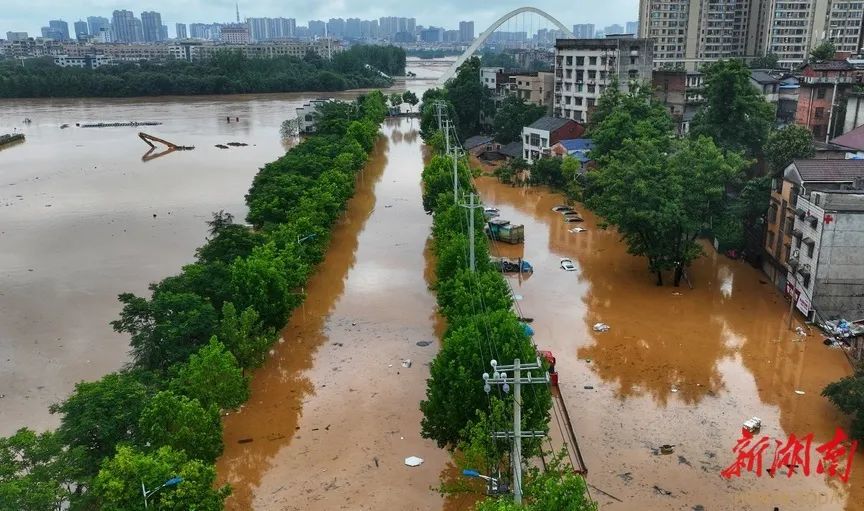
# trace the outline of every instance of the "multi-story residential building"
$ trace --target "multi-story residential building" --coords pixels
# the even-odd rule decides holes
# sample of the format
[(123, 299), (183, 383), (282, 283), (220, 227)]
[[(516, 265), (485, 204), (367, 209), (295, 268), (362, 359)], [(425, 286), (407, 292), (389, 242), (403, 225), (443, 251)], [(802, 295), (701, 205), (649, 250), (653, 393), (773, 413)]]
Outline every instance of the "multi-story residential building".
[(546, 107), (547, 112), (551, 112), (553, 101), (554, 74), (550, 72), (536, 72), (538, 73), (520, 74), (514, 75), (509, 78), (512, 85), (512, 93), (524, 100), (525, 102), (540, 106)]
[(736, 58), (761, 54), (761, 28), (764, 24), (763, 19), (768, 2), (755, 0), (640, 0), (639, 37), (650, 38), (655, 41), (655, 65), (659, 67), (672, 67), (685, 66), (688, 71), (696, 71), (701, 64), (726, 58)]
[(573, 33), (575, 38), (580, 39), (590, 39), (595, 37), (595, 28), (594, 24), (574, 24), (573, 27)]
[(529, 164), (538, 159), (551, 156), (551, 148), (563, 140), (580, 138), (585, 131), (585, 126), (572, 120), (545, 116), (530, 125), (522, 128), (522, 156)]
[(789, 180), (795, 183), (805, 179), (801, 174), (816, 173), (832, 176), (834, 183), (809, 183), (800, 187), (796, 202), (792, 230), (791, 254), (787, 261), (786, 293), (794, 299), (799, 311), (809, 319), (845, 317), (860, 318), (864, 312), (864, 166), (860, 160), (824, 160), (815, 165), (798, 165), (788, 170)]
[(162, 40), (161, 28), (162, 26), (161, 14), (159, 12), (151, 11), (145, 11), (141, 13), (141, 19), (143, 31), (143, 42), (157, 42)]
[[(87, 17), (88, 31), (91, 37), (96, 37), (106, 32), (110, 34), (111, 30), (111, 24), (109, 19), (101, 16), (90, 16), (92, 17)], [(110, 35), (108, 42), (110, 42)]]
[(86, 40), (89, 35), (88, 28), (88, 24), (84, 21), (81, 20), (74, 22), (75, 39), (80, 41), (81, 40)]
[(182, 23), (175, 23), (175, 31), (176, 39), (184, 39), (188, 38), (187, 28), (186, 24)]
[(308, 23), (309, 35), (313, 37), (324, 37), (326, 32), (326, 22), (319, 20), (310, 20)]
[(358, 18), (348, 18), (345, 22), (345, 28), (344, 37), (351, 39), (359, 39), (361, 36), (361, 26), (362, 20)]
[[(104, 44), (55, 44), (49, 47), (45, 46), (38, 53), (42, 55), (62, 56), (69, 65), (78, 65), (78, 61), (74, 59), (98, 56), (103, 57), (111, 62), (120, 61), (129, 61), (183, 59), (191, 61), (210, 58), (218, 52), (227, 50), (238, 51), (250, 58), (271, 58), (285, 56), (303, 58), (310, 50), (325, 58), (331, 53), (336, 54), (344, 49), (338, 41), (317, 40), (319, 41), (291, 41), (245, 44), (228, 44), (194, 41), (185, 41), (169, 44), (124, 44), (120, 43)], [(36, 54), (35, 43), (27, 46), (26, 50)]]
[(60, 35), (60, 40), (65, 41), (70, 40), (70, 36), (69, 27), (68, 23), (62, 20), (50, 20), (48, 25), (50, 29)]
[(55, 65), (62, 67), (72, 67), (92, 69), (96, 69), (103, 66), (113, 64), (114, 60), (106, 55), (99, 54), (95, 55), (73, 56), (64, 55), (56, 56), (54, 60)]
[(774, 0), (768, 14), (765, 38), (765, 52), (778, 55), (778, 64), (782, 67), (793, 68), (806, 61), (809, 55), (809, 50), (823, 40), (827, 35), (825, 30), (826, 26), (830, 1), (826, 0)]
[(327, 23), (327, 33), (328, 37), (340, 38), (344, 36), (345, 28), (345, 23), (344, 19), (340, 18), (331, 18)]
[(8, 42), (21, 41), (28, 39), (28, 32), (19, 32), (7, 31), (6, 38)]
[[(815, 139), (828, 141), (842, 125), (837, 110), (842, 110), (845, 95), (856, 82), (853, 65), (844, 60), (833, 60), (808, 64), (803, 68), (799, 86), (797, 108), (795, 118), (795, 123), (806, 127), (812, 132)], [(842, 108), (836, 110), (831, 105)]]
[(475, 38), (475, 30), (473, 21), (459, 21), (459, 42), (472, 42)]
[(113, 12), (111, 26), (113, 38), (113, 41), (122, 42), (137, 42), (134, 25), (135, 18), (133, 12), (128, 10), (115, 10)]
[(246, 44), (250, 43), (249, 26), (245, 23), (237, 23), (233, 24), (226, 24), (222, 26), (220, 36), (221, 41), (231, 44)]
[(695, 72), (689, 72), (682, 70), (655, 70), (652, 74), (652, 83), (653, 95), (656, 100), (666, 106), (676, 125), (676, 133), (681, 137), (689, 132), (689, 124), (699, 108), (700, 97), (698, 91), (702, 84), (702, 74)]
[(369, 40), (370, 39), (379, 39), (379, 24), (378, 20), (362, 20), (361, 23), (361, 38)]
[(634, 35), (638, 35), (638, 25), (639, 27), (638, 21), (629, 21), (631, 22), (626, 22), (625, 31), (625, 33)]
[(825, 37), (829, 39), (835, 44), (837, 51), (858, 54), (862, 47), (862, 25), (864, 25), (864, 3), (860, 0), (837, 0), (829, 2), (829, 10)]
[(14, 41), (10, 41), (0, 46), (3, 55), (7, 58), (27, 58), (36, 57), (55, 56), (64, 54), (64, 43), (50, 39), (28, 38)]
[(606, 35), (616, 35), (625, 33), (625, 28), (619, 24), (612, 24), (612, 25), (605, 27), (604, 31)]
[(855, 186), (856, 179), (864, 178), (864, 160), (809, 159), (811, 160), (794, 160), (783, 172), (772, 179), (771, 197), (767, 214), (764, 247), (763, 270), (779, 290), (786, 289), (790, 270), (789, 261), (793, 256), (797, 243), (794, 239), (795, 219), (801, 212), (798, 203), (801, 196), (809, 196), (809, 191), (820, 190), (838, 190)]
[(780, 81), (777, 77), (772, 75), (768, 70), (754, 69), (751, 73), (750, 81), (753, 86), (762, 96), (767, 102), (777, 105), (779, 98), (779, 87)]
[(553, 115), (587, 123), (597, 100), (605, 89), (616, 80), (621, 90), (628, 90), (631, 83), (649, 84), (652, 77), (653, 51), (653, 41), (649, 39), (638, 39), (624, 36), (604, 39), (560, 39), (556, 41), (555, 66), (555, 79)]
[(300, 134), (311, 134), (315, 132), (317, 127), (316, 118), (316, 113), (319, 107), (332, 100), (324, 99), (317, 99), (309, 102), (296, 109), (298, 125), (298, 130)]

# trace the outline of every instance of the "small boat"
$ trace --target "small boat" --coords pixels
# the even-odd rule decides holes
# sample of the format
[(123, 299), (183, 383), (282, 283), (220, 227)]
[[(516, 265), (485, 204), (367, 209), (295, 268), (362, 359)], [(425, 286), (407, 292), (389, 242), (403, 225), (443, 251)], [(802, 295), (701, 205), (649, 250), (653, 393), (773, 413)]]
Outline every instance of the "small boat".
[(560, 262), (560, 266), (562, 270), (569, 271), (576, 271), (577, 269), (575, 265), (573, 263), (571, 259), (567, 258), (562, 258)]

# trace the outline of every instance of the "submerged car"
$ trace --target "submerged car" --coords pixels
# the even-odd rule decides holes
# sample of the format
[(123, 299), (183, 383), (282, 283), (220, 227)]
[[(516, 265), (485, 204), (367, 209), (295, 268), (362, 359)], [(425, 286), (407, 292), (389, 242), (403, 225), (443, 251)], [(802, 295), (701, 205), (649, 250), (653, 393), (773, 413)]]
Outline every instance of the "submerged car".
[(560, 262), (560, 266), (562, 270), (569, 271), (576, 271), (576, 267), (570, 258), (562, 258)]
[(566, 212), (573, 211), (573, 208), (569, 206), (565, 205), (557, 205), (552, 208), (552, 211), (557, 212), (562, 212), (562, 213)]
[(577, 222), (583, 222), (584, 220), (582, 217), (577, 214), (573, 214), (565, 215), (564, 217), (564, 221), (568, 223)]

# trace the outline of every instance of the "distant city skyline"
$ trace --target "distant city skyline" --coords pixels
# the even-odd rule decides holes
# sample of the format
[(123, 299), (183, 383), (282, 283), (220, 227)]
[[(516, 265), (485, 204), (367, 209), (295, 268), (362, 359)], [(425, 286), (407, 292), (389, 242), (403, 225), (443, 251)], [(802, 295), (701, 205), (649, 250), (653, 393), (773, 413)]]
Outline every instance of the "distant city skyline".
[[(462, 1), (442, 0), (433, 3), (404, 1), (383, 0), (370, 4), (347, 2), (343, 0), (300, 0), (289, 4), (275, 0), (257, 0), (253, 2), (239, 2), (240, 18), (294, 18), (298, 26), (306, 26), (309, 20), (328, 20), (332, 18), (356, 18), (372, 20), (390, 16), (416, 18), (417, 25), (441, 27), (447, 30), (459, 30), (459, 21), (473, 21), (477, 36), (507, 11), (526, 5), (523, 1), (505, 0), (494, 4), (473, 0)], [(231, 0), (191, 0), (180, 2), (169, 0), (153, 0), (143, 3), (126, 0), (32, 0), (26, 3), (16, 2), (0, 11), (0, 35), (8, 32), (27, 32), (30, 37), (40, 37), (42, 27), (47, 27), (49, 20), (63, 20), (72, 28), (76, 21), (85, 21), (90, 17), (104, 17), (110, 19), (114, 10), (131, 10), (139, 20), (143, 11), (161, 13), (161, 23), (171, 28), (172, 35), (177, 22), (188, 26), (194, 23), (230, 23), (236, 19), (235, 1)], [(598, 27), (623, 23), (638, 17), (638, 0), (594, 0), (580, 5), (579, 16), (574, 16), (571, 2), (564, 0), (548, 0), (530, 5), (548, 12), (568, 27), (581, 23), (591, 23)], [(533, 31), (543, 28), (546, 23), (533, 14), (526, 14), (525, 25), (533, 25)]]

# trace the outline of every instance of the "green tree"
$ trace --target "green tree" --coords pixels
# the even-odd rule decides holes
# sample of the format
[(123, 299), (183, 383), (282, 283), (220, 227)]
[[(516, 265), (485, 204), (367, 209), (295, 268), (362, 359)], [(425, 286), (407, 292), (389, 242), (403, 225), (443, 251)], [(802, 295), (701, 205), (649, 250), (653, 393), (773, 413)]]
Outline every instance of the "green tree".
[(764, 147), (765, 158), (768, 163), (772, 173), (782, 172), (795, 159), (804, 159), (813, 157), (815, 153), (812, 135), (808, 129), (803, 126), (795, 125), (789, 125), (782, 129), (771, 132)]
[(249, 255), (254, 247), (260, 244), (260, 236), (251, 229), (233, 222), (234, 216), (221, 210), (213, 214), (212, 220), (208, 222), (210, 237), (205, 245), (197, 249), (196, 255), (200, 263), (209, 264), (218, 262), (229, 264), (238, 257), (245, 257)]
[(170, 383), (170, 389), (176, 393), (198, 400), (204, 408), (214, 407), (221, 409), (232, 409), (238, 407), (247, 400), (249, 395), (248, 380), (243, 374), (234, 356), (214, 336), (206, 346), (202, 347), (198, 353), (192, 355), (187, 363), (180, 366), (175, 377)]
[(150, 301), (130, 293), (123, 293), (118, 297), (123, 306), (119, 319), (110, 323), (116, 332), (125, 332), (131, 335), (131, 353), (135, 365), (146, 369), (155, 370), (167, 369), (171, 365), (184, 360), (208, 340), (214, 330), (218, 320), (216, 312), (211, 304), (196, 294), (186, 293), (161, 292), (154, 294)]
[(197, 399), (191, 399), (182, 395), (177, 395), (170, 391), (163, 391), (156, 394), (148, 403), (141, 416), (139, 423), (142, 444), (154, 449), (165, 446), (184, 451), (187, 457), (213, 463), (222, 452), (222, 424), (218, 409), (214, 407), (205, 409)]
[(144, 453), (127, 446), (120, 446), (113, 457), (106, 461), (94, 481), (92, 491), (102, 511), (126, 511), (142, 508), (142, 484), (149, 490), (156, 489), (170, 479), (177, 477), (183, 479), (177, 485), (165, 488), (150, 497), (149, 504), (155, 509), (170, 511), (221, 511), (226, 497), (230, 494), (229, 486), (215, 487), (216, 473), (214, 466), (198, 460), (192, 460), (183, 452), (164, 446), (153, 452)]
[(412, 110), (418, 104), (419, 100), (417, 96), (414, 92), (406, 90), (402, 96), (402, 101), (407, 104), (409, 104)]
[(226, 302), (222, 309), (222, 318), (217, 334), (218, 338), (235, 357), (239, 366), (244, 370), (258, 367), (263, 364), (267, 351), (277, 337), (276, 329), (264, 327), (257, 312), (252, 307), (248, 307), (239, 314), (232, 302)]
[(777, 69), (778, 65), (779, 58), (777, 54), (771, 53), (766, 53), (766, 54), (757, 58), (752, 60), (749, 67), (753, 69), (766, 69), (770, 70)]
[(836, 53), (836, 45), (830, 40), (827, 39), (822, 42), (810, 50), (810, 61), (813, 62), (832, 60)]
[[(536, 351), (520, 324), (511, 312), (501, 310), (469, 316), (474, 312), (463, 311), (464, 319), (455, 324), (451, 324), (442, 344), (442, 348), (430, 366), (430, 377), (427, 381), (426, 399), (419, 404), (424, 416), (421, 422), (422, 436), (436, 441), (439, 446), (453, 448), (465, 439), (465, 427), (476, 418), (476, 411), (489, 407), (488, 398), (477, 378), (480, 374), (490, 371), (489, 363), (493, 356), (503, 361), (510, 361), (517, 358), (527, 361), (536, 359)], [(547, 389), (543, 388), (524, 399), (522, 415), (525, 430), (547, 430), (551, 400)], [(512, 405), (512, 396), (504, 394), (503, 399), (508, 405)]]
[(590, 117), (589, 136), (593, 142), (591, 153), (592, 158), (603, 164), (605, 158), (621, 147), (626, 139), (649, 138), (665, 144), (671, 143), (673, 122), (665, 108), (651, 98), (648, 88), (638, 87), (625, 94), (610, 84), (604, 91), (597, 103), (597, 107)]
[(775, 110), (751, 84), (750, 71), (740, 60), (722, 60), (703, 67), (704, 85), (702, 95), (706, 102), (691, 122), (691, 135), (695, 137), (704, 136), (711, 137), (717, 145), (725, 150), (742, 151), (749, 157), (756, 157), (760, 155), (775, 119)]
[(0, 508), (21, 511), (37, 511), (66, 509), (76, 484), (68, 479), (70, 473), (67, 463), (70, 453), (64, 450), (63, 444), (56, 432), (37, 433), (23, 427), (10, 437), (0, 437)]
[(481, 112), (487, 115), (492, 115), (494, 107), (490, 90), (479, 81), (481, 63), (479, 58), (473, 57), (464, 62), (459, 69), (456, 76), (447, 82), (445, 86), (448, 100), (452, 103), (454, 110), (458, 113), (458, 117), (449, 116), (454, 121), (459, 137), (463, 140), (480, 132), (480, 116)]
[(436, 287), (439, 310), (447, 319), (456, 319), (467, 311), (481, 311), (509, 310), (512, 304), (508, 285), (498, 272), (494, 270), (472, 272), (462, 265), (455, 273), (453, 277), (440, 281)]
[(72, 393), (64, 402), (51, 406), (51, 412), (63, 415), (57, 433), (60, 440), (71, 448), (80, 448), (82, 464), (80, 468), (87, 475), (96, 474), (101, 461), (113, 453), (117, 444), (124, 443), (133, 443), (139, 438), (138, 431), (139, 418), (148, 398), (148, 389), (132, 372), (109, 373), (96, 382), (79, 382)]
[(395, 92), (390, 95), (388, 99), (390, 104), (392, 108), (398, 109), (403, 102), (403, 98), (401, 94)]
[(531, 175), (531, 179), (534, 183), (547, 184), (554, 187), (562, 187), (565, 183), (565, 179), (562, 170), (562, 158), (544, 157), (535, 161), (532, 167)]
[(625, 140), (621, 149), (615, 152), (603, 167), (592, 173), (593, 183), (598, 191), (589, 198), (589, 205), (615, 227), (627, 244), (629, 254), (647, 257), (650, 271), (657, 275), (657, 284), (662, 286), (662, 272), (675, 269), (674, 285), (678, 285), (684, 269), (690, 262), (701, 254), (701, 248), (696, 242), (697, 235), (704, 226), (723, 211), (726, 186), (738, 180), (746, 161), (736, 153), (724, 154), (707, 136), (677, 141), (670, 153), (666, 144), (650, 138)]
[(502, 103), (495, 114), (494, 123), (495, 140), (500, 143), (505, 144), (521, 138), (522, 128), (531, 124), (542, 117), (546, 114), (546, 108), (544, 107), (526, 103), (520, 96), (508, 96)]
[(259, 313), (264, 325), (278, 329), (284, 325), (290, 311), (300, 303), (301, 295), (297, 292), (305, 281), (308, 269), (302, 262), (292, 257), (292, 253), (287, 250), (277, 251), (272, 241), (264, 245), (256, 247), (247, 258), (235, 260), (230, 267), (230, 281), (235, 306), (244, 310), (250, 306)]
[(850, 436), (864, 441), (864, 367), (859, 366), (854, 375), (843, 378), (826, 386), (821, 394), (844, 413), (852, 417)]

